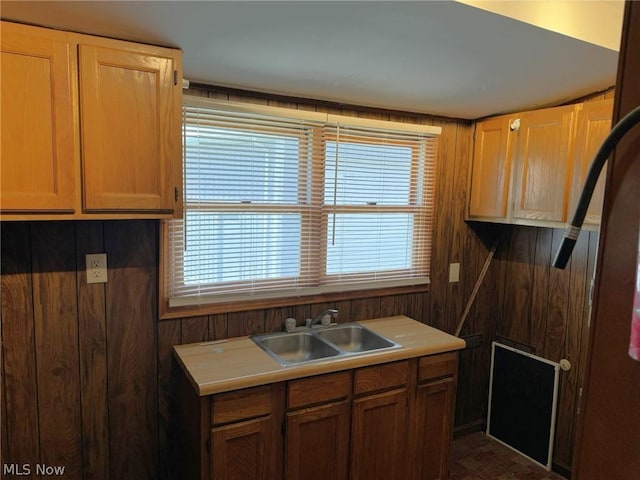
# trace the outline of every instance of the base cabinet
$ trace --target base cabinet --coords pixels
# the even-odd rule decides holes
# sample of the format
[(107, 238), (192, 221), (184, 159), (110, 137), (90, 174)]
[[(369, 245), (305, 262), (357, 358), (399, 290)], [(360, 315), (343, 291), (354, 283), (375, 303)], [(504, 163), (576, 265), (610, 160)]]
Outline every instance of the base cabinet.
[(223, 480), (242, 480), (246, 479), (269, 480), (274, 477), (273, 463), (269, 460), (274, 457), (274, 448), (272, 422), (271, 417), (265, 417), (211, 429), (211, 443), (214, 448), (211, 449), (211, 478)]
[(402, 389), (368, 396), (354, 400), (353, 407), (352, 453), (350, 475), (351, 480), (380, 480), (400, 478), (405, 478), (404, 470), (406, 457), (405, 450), (407, 393), (406, 389)]
[(285, 479), (290, 480), (300, 479), (309, 480), (339, 480), (347, 478), (349, 461), (350, 413), (350, 407), (348, 399), (338, 403), (333, 403), (287, 413), (286, 424), (285, 467)]
[(174, 452), (181, 452), (172, 459), (174, 479), (236, 480), (331, 480), (446, 479), (448, 474), (456, 382), (457, 352), (447, 353), (392, 362), (223, 393), (207, 397), (179, 396), (176, 411), (180, 424), (176, 431)]
[(449, 458), (452, 435), (452, 407), (455, 394), (455, 381), (450, 377), (435, 382), (422, 384), (417, 387), (416, 400), (416, 409), (417, 415), (416, 422), (421, 428), (416, 444), (416, 448), (420, 453), (417, 460), (419, 472), (417, 479), (426, 480), (448, 479)]

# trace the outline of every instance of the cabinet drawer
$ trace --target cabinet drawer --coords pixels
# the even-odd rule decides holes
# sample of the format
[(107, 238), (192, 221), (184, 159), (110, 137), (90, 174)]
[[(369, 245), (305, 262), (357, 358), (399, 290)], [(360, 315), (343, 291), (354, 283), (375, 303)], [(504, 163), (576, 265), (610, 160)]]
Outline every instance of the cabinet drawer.
[(354, 390), (354, 395), (358, 395), (396, 387), (406, 385), (408, 381), (408, 361), (401, 361), (392, 363), (361, 368), (355, 371)]
[(348, 397), (351, 392), (351, 372), (338, 372), (335, 373), (306, 378), (289, 382), (287, 398), (287, 407), (291, 409), (303, 407), (309, 405), (323, 403)]
[(457, 353), (453, 352), (419, 358), (418, 375), (418, 381), (421, 382), (444, 377), (455, 375), (457, 370)]
[(261, 386), (253, 388), (221, 394), (213, 397), (211, 417), (213, 425), (217, 425), (267, 415), (272, 411), (272, 386)]

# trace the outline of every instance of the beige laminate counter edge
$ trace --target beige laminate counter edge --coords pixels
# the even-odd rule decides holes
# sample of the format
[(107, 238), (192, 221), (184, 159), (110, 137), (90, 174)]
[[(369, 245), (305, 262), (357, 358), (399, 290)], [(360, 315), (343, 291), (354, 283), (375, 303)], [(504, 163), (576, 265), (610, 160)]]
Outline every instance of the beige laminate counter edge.
[(284, 367), (261, 349), (248, 337), (240, 337), (216, 341), (174, 346), (175, 356), (199, 396), (208, 395), (315, 375), (405, 359), (463, 349), (466, 345), (463, 340), (404, 316), (395, 316), (358, 322), (375, 332), (401, 344), (403, 348), (368, 353), (356, 356), (350, 356), (328, 359), (311, 363)]

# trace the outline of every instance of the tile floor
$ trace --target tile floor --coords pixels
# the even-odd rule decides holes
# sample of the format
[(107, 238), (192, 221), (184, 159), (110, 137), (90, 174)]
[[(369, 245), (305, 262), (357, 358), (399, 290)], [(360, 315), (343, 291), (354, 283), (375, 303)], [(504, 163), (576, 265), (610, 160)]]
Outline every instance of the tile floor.
[(562, 476), (548, 471), (519, 454), (486, 436), (483, 432), (476, 432), (454, 440), (452, 450), (451, 461), (450, 480), (566, 480)]

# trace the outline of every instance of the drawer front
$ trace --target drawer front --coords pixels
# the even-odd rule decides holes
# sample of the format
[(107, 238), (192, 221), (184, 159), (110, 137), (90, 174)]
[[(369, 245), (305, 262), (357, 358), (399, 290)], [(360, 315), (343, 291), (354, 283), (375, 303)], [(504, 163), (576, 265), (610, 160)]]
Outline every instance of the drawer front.
[(354, 395), (359, 395), (406, 385), (408, 381), (409, 361), (400, 361), (392, 363), (361, 368), (355, 371), (354, 390)]
[(454, 376), (457, 371), (457, 352), (450, 352), (442, 354), (419, 358), (418, 377), (418, 381), (421, 382), (449, 376)]
[(287, 404), (287, 409), (294, 409), (314, 404), (325, 403), (334, 400), (338, 400), (349, 397), (351, 390), (351, 372), (347, 371), (328, 374), (296, 380), (290, 381), (288, 385)]
[(257, 417), (270, 414), (272, 410), (272, 386), (267, 385), (216, 395), (213, 397), (211, 417), (213, 425), (223, 424)]

